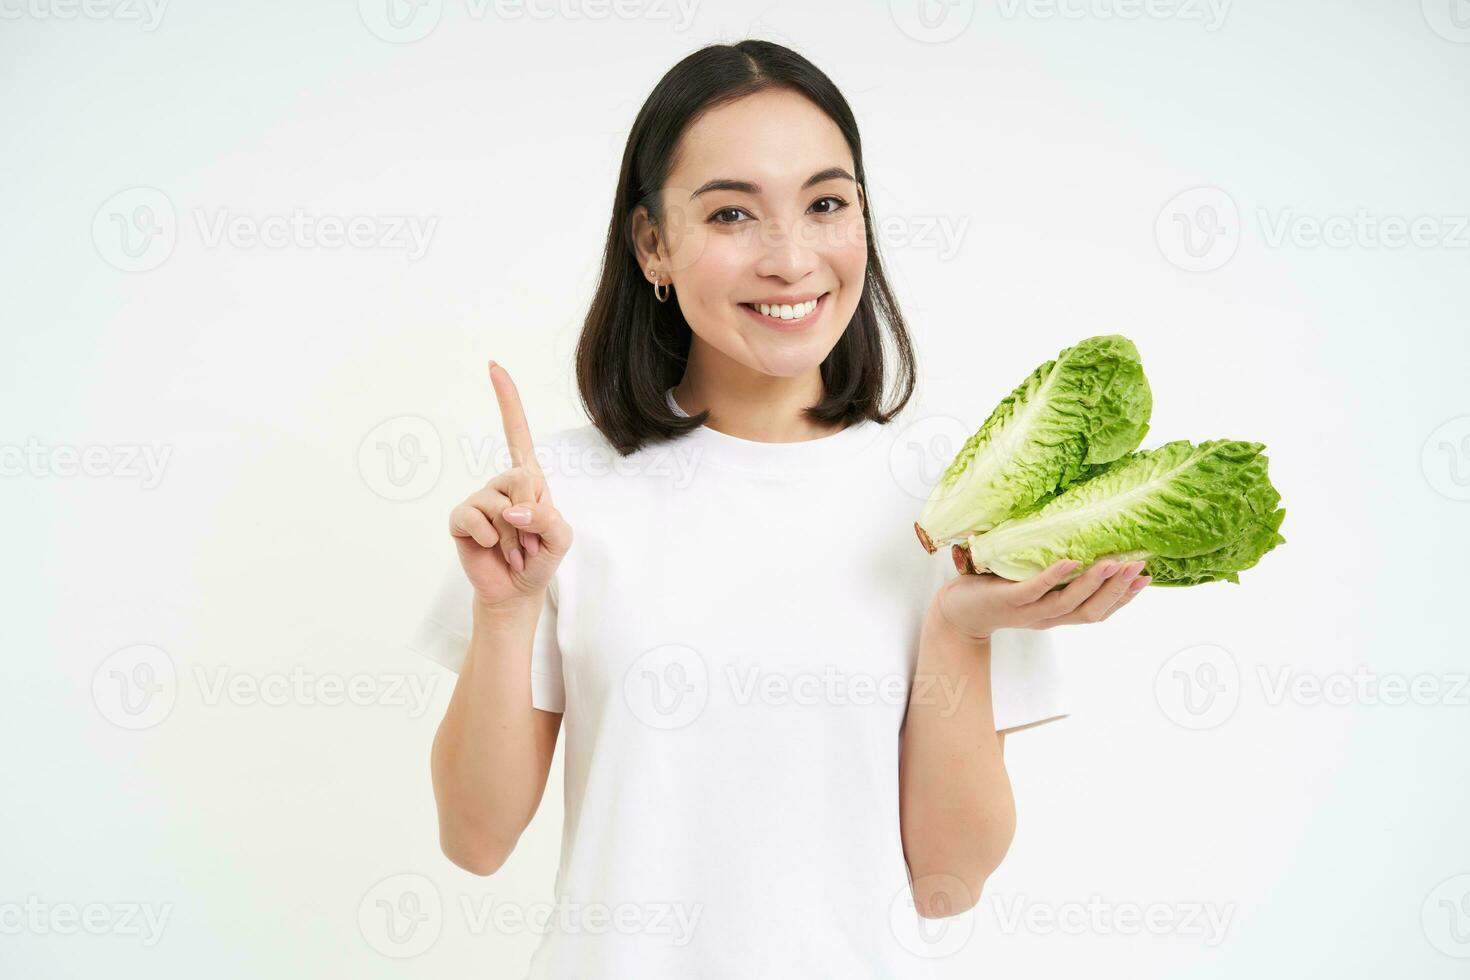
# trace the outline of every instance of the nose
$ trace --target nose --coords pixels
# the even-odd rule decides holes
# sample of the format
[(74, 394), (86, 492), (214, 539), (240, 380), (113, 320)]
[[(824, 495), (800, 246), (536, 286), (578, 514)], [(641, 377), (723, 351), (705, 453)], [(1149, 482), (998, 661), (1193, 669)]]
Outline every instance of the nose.
[(794, 283), (817, 269), (818, 261), (816, 251), (811, 243), (804, 241), (799, 226), (794, 235), (789, 225), (776, 218), (762, 224), (758, 246), (759, 254), (755, 269), (758, 275), (775, 277)]

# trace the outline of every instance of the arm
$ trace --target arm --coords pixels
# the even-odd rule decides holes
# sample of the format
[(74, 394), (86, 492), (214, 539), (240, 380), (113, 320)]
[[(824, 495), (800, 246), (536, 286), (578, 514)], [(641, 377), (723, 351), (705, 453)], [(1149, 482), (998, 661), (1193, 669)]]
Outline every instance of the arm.
[(562, 715), (533, 708), (530, 668), (536, 630), (553, 573), (570, 548), (574, 534), (552, 502), (551, 493), (535, 457), (535, 449), (517, 391), (507, 372), (491, 361), (490, 378), (495, 389), (513, 465), (452, 510), (449, 524), (459, 558), (473, 591), (471, 641), (450, 702), (433, 742), (431, 766), (442, 850), (456, 865), (479, 875), (490, 875), (502, 865), (537, 809), (543, 795)]
[(490, 875), (503, 864), (538, 807), (545, 789), (562, 715), (533, 708), (529, 699), (531, 647), (541, 603), (510, 614), (492, 612), (476, 601), (469, 649), (444, 717), (436, 733), (431, 754), (432, 779), (438, 812), (441, 849), (456, 865), (478, 875)]
[(900, 758), (900, 806), (902, 841), (913, 881), (915, 905), (922, 917), (935, 918), (962, 913), (977, 903), (983, 884), (1004, 859), (1016, 827), (1014, 800), (1002, 756), (1003, 736), (996, 733), (991, 699), (989, 638), (975, 639), (950, 628), (932, 603), (923, 620), (917, 668), (906, 715)]
[(991, 574), (964, 575), (943, 584), (926, 611), (921, 630), (918, 660), (905, 722), (900, 755), (900, 808), (902, 841), (911, 874), (916, 910), (928, 919), (966, 912), (978, 902), (985, 882), (1003, 860), (1016, 830), (1015, 803), (1002, 755), (1003, 737), (995, 728), (990, 679), (990, 636), (996, 628), (1048, 629), (1058, 625), (1102, 622), (1137, 595), (1149, 578), (1136, 579), (1144, 563), (1098, 562), (1059, 589), (1078, 563), (1059, 562), (1028, 580), (1012, 583)]

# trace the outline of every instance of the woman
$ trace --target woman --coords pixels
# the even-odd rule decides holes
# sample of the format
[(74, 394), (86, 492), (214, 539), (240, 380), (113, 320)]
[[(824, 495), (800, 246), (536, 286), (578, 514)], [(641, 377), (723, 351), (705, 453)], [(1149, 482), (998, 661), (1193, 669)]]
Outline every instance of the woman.
[[(567, 724), (565, 824), (556, 892), (560, 904), (531, 966), (535, 978), (917, 977), (927, 951), (917, 922), (970, 909), (1011, 843), (1016, 818), (1002, 751), (1005, 732), (1064, 715), (1051, 655), (1037, 630), (1106, 619), (1142, 589), (1141, 563), (1097, 565), (1056, 589), (1074, 566), (1062, 562), (1025, 583), (954, 573), (913, 539), (918, 502), (898, 480), (890, 422), (909, 399), (915, 379), (910, 341), (874, 250), (860, 141), (849, 106), (825, 75), (787, 47), (752, 40), (698, 50), (664, 76), (636, 118), (623, 158), (601, 278), (577, 352), (577, 384), (592, 423), (534, 442), (513, 382), (502, 366), (489, 367), (513, 464), (450, 514), (459, 561), (421, 632), (418, 649), (460, 673), (431, 755), (443, 850), (456, 865), (483, 875), (499, 868), (538, 807), (562, 721)], [(883, 401), (892, 356), (893, 398)]]

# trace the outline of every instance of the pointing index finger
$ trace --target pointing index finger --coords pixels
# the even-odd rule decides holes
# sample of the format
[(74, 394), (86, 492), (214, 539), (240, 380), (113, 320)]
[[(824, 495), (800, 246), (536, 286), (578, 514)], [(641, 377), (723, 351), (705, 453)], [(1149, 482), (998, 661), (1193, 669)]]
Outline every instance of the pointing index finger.
[(523, 467), (534, 472), (540, 472), (535, 456), (534, 445), (522, 404), (516, 386), (505, 368), (492, 360), (489, 365), (490, 379), (496, 395), (507, 445), (513, 466)]

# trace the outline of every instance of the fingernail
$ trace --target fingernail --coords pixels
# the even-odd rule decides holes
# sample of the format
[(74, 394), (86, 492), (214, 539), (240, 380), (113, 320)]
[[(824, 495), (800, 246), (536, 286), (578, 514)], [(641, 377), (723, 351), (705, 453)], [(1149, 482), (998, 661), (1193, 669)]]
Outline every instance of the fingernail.
[(1134, 591), (1140, 591), (1151, 582), (1152, 578), (1151, 576), (1143, 576), (1132, 582), (1132, 587)]
[(1109, 578), (1117, 572), (1121, 566), (1113, 562), (1105, 562), (1103, 565), (1103, 579)]
[(527, 507), (516, 506), (508, 508), (502, 512), (502, 516), (508, 521), (513, 524), (522, 525), (529, 523), (532, 517), (531, 512)]
[(539, 535), (532, 533), (526, 533), (521, 536), (522, 542), (524, 546), (528, 557), (534, 557), (539, 551)]
[(1064, 574), (1069, 573), (1079, 566), (1080, 562), (1076, 560), (1068, 560), (1063, 563), (1062, 572)]
[(509, 550), (508, 555), (508, 562), (513, 570), (517, 572), (524, 572), (524, 559), (519, 548), (517, 547)]

